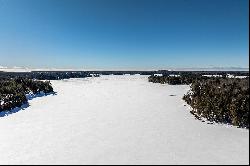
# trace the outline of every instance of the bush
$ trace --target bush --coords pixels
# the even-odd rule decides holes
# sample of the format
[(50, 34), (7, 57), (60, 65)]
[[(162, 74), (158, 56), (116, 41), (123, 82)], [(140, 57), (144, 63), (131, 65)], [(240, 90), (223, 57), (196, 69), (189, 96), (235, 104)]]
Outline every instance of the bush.
[(236, 126), (249, 128), (249, 78), (242, 79), (230, 78), (211, 78), (207, 80), (197, 80), (192, 83), (190, 91), (182, 98), (193, 108), (192, 113), (199, 117), (203, 117), (210, 121), (212, 121), (231, 124)]
[(16, 107), (19, 107), (28, 102), (25, 94), (31, 93), (36, 94), (42, 92), (46, 93), (50, 93), (53, 92), (53, 89), (50, 82), (48, 81), (42, 82), (44, 81), (40, 81), (24, 78), (18, 78), (14, 79), (0, 79), (0, 112), (6, 110), (10, 110)]

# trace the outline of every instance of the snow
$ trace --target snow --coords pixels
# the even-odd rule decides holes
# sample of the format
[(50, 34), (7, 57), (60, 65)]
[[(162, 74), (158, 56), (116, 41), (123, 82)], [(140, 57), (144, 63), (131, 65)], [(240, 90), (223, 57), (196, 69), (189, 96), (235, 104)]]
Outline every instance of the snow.
[(204, 75), (202, 76), (211, 77), (222, 77), (222, 75)]
[(73, 79), (52, 81), (53, 86), (57, 94), (34, 98), (29, 101), (29, 106), (23, 110), (10, 115), (0, 118), (0, 164), (249, 164), (249, 130), (236, 128), (228, 125), (212, 124), (203, 123), (197, 120), (189, 113), (190, 109), (181, 98), (190, 88), (186, 85), (173, 85), (148, 83), (147, 76), (131, 75), (133, 76), (110, 76), (105, 76), (80, 79)]
[(180, 77), (180, 75), (176, 74), (178, 75), (172, 74), (171, 74), (168, 76), (175, 77)]
[[(230, 78), (242, 78), (240, 79), (244, 78), (247, 78), (249, 76), (236, 76), (229, 74), (227, 74), (227, 77)], [(211, 77), (222, 77), (222, 75), (204, 75), (202, 76)]]
[(10, 67), (0, 66), (0, 71), (7, 72), (30, 72), (31, 70), (29, 68), (25, 67), (18, 67), (16, 66), (9, 68)]
[(163, 76), (163, 74), (154, 74), (154, 76)]
[(240, 79), (245, 78), (250, 77), (248, 76), (235, 76), (235, 78), (242, 78)]
[(244, 78), (247, 78), (249, 76), (236, 76), (229, 74), (227, 74), (227, 77), (230, 78), (242, 78), (240, 79)]

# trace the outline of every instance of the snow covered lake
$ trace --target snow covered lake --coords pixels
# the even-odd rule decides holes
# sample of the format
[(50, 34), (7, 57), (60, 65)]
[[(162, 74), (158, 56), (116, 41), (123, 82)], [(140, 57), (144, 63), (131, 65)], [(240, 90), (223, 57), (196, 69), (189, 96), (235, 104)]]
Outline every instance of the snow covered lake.
[(104, 76), (93, 78), (61, 80), (51, 82), (57, 94), (43, 97), (38, 97), (29, 101), (30, 106), (23, 110), (5, 117), (0, 117), (0, 164), (249, 164), (249, 131), (245, 129), (241, 129), (225, 125), (216, 124), (211, 125), (197, 120), (189, 113), (189, 108), (182, 99), (183, 94), (187, 92), (190, 86), (184, 85), (165, 85), (150, 83), (147, 80), (147, 76)]

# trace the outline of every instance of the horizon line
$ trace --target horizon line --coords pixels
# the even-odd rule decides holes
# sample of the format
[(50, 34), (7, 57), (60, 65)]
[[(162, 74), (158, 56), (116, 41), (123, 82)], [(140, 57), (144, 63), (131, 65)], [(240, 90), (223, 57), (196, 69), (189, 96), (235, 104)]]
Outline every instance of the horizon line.
[(13, 66), (15, 67), (8, 67), (0, 66), (0, 71), (7, 72), (23, 72), (42, 71), (156, 71), (160, 70), (177, 71), (249, 71), (249, 67), (175, 67), (149, 68), (58, 68), (54, 67), (38, 68), (19, 67)]

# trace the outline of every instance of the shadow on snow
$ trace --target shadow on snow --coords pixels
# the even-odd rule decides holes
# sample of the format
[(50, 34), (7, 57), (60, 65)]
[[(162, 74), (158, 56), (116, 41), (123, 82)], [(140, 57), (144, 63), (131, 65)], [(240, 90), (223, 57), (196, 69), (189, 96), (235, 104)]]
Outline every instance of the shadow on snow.
[[(24, 104), (21, 107), (17, 107), (10, 110), (2, 111), (0, 113), (0, 117), (9, 116), (11, 114), (16, 113), (22, 110), (24, 110), (28, 107), (30, 106), (28, 102)], [(46, 93), (40, 92), (42, 93), (34, 94), (27, 94), (26, 97), (28, 101), (29, 101), (35, 98), (42, 97), (50, 95), (57, 95), (57, 93), (55, 92), (44, 94)]]

